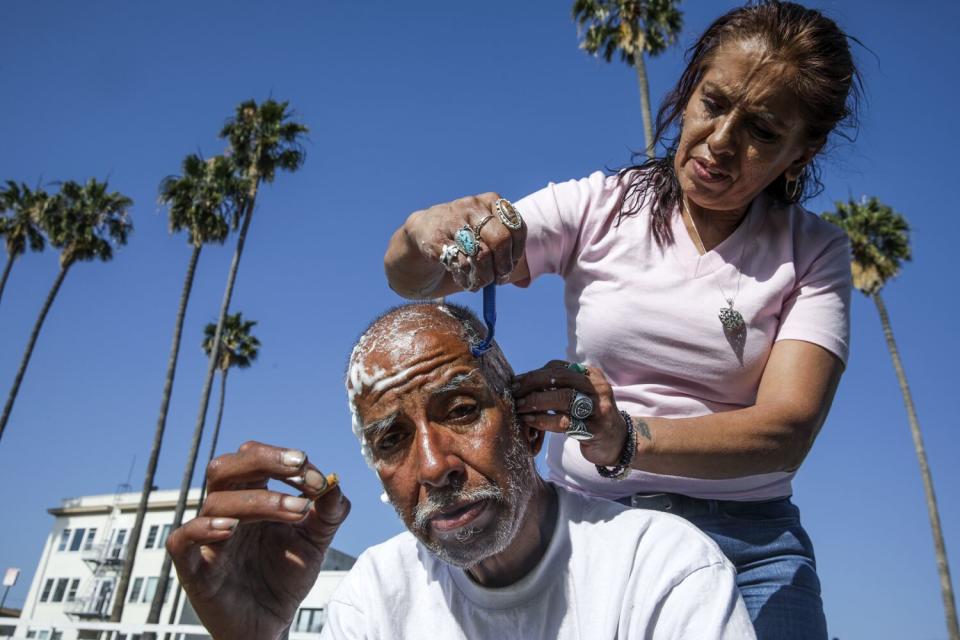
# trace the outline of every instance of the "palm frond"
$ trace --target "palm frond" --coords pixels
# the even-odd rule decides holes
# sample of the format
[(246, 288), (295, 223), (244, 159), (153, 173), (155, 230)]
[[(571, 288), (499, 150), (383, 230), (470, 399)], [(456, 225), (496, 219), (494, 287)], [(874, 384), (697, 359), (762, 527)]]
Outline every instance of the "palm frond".
[(851, 199), (847, 202), (837, 202), (835, 211), (822, 214), (824, 219), (842, 228), (850, 239), (852, 256), (851, 265), (854, 286), (868, 296), (878, 292), (888, 281), (898, 275), (904, 262), (912, 260), (909, 238), (910, 227), (905, 217), (875, 197), (864, 196), (859, 202)]
[(608, 63), (618, 51), (621, 59), (630, 66), (636, 66), (638, 56), (657, 56), (675, 43), (683, 24), (682, 12), (678, 8), (679, 0), (574, 0), (571, 14), (578, 26), (578, 33), (583, 35), (579, 46), (591, 55), (601, 55)]
[[(232, 367), (241, 368), (248, 368), (258, 357), (260, 345), (259, 340), (250, 333), (257, 321), (244, 321), (241, 312), (226, 315), (221, 335), (219, 359), (218, 366), (222, 372)], [(208, 323), (204, 329), (204, 338), (201, 345), (208, 358), (213, 349), (216, 327), (216, 323)]]

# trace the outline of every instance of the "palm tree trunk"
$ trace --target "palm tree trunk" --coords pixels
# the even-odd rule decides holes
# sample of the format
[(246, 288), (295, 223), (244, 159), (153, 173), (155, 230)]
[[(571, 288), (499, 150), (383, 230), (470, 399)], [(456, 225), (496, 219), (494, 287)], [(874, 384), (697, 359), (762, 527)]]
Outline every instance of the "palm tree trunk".
[[(173, 522), (172, 529), (178, 528), (182, 522), (188, 494), (193, 477), (214, 377), (219, 361), (219, 351), (223, 328), (229, 307), (241, 257), (250, 223), (253, 215), (259, 180), (255, 167), (251, 167), (248, 175), (251, 185), (247, 195), (247, 205), (230, 269), (228, 279), (213, 341), (215, 348), (211, 350), (207, 374), (201, 396), (201, 404), (181, 485)], [(158, 623), (169, 581), (172, 562), (170, 555), (165, 553), (156, 589), (147, 618), (147, 623), (152, 624)], [(143, 635), (143, 640), (155, 640), (156, 634), (149, 632)], [(260, 157), (258, 152), (254, 157)]]
[(2, 300), (2, 296), (8, 277), (13, 265), (14, 259), (14, 255), (8, 255), (8, 258), (1, 277), (0, 278), (0, 300)]
[[(208, 464), (214, 458), (219, 436), (225, 401), (225, 396), (227, 380), (227, 376), (229, 368), (221, 370), (221, 385), (218, 410), (217, 417), (211, 443), (210, 452), (208, 458)], [(206, 493), (207, 481), (205, 474), (202, 483), (197, 515), (199, 515)]]
[(3, 433), (10, 416), (13, 406), (42, 326), (56, 296), (72, 263), (68, 261), (67, 265), (62, 266), (48, 294), (31, 334), (12, 387), (0, 418), (0, 439)]
[(654, 158), (655, 146), (650, 103), (648, 83), (644, 59), (642, 53), (635, 55), (635, 64), (637, 72), (640, 94), (644, 130), (646, 146), (646, 153), (648, 158)]
[[(221, 385), (217, 418), (211, 444), (210, 451), (208, 458), (208, 464), (214, 458), (218, 440), (223, 413), (226, 387), (227, 370), (221, 370)], [(182, 589), (178, 584), (175, 588), (173, 603), (168, 620), (168, 624), (174, 625), (179, 602), (182, 593)], [(200, 496), (197, 507), (196, 515), (199, 516), (206, 495), (207, 479), (205, 474), (202, 483)], [(168, 632), (165, 636), (165, 640), (170, 640), (170, 635)]]
[(916, 411), (894, 338), (888, 314), (880, 293), (876, 292), (872, 296), (880, 316), (884, 334), (906, 407), (912, 437), (919, 464), (925, 492), (928, 512), (932, 531), (948, 631), (949, 640), (960, 640), (960, 633), (952, 585), (932, 478), (926, 455)]
[(135, 562), (136, 554), (148, 503), (149, 496), (153, 489), (156, 471), (162, 444), (177, 364), (185, 315), (194, 280), (195, 272), (202, 246), (195, 245), (191, 254), (183, 286), (175, 322), (175, 329), (165, 379), (159, 415), (155, 430), (153, 443), (134, 524), (128, 539), (123, 568), (117, 587), (110, 620), (117, 623), (121, 620), (128, 588)]

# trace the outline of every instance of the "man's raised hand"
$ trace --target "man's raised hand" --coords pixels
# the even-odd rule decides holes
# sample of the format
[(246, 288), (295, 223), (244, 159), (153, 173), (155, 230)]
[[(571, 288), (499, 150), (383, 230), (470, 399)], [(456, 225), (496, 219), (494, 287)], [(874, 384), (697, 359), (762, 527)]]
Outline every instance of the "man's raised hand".
[[(219, 456), (210, 463), (207, 472), (209, 493), (199, 515), (170, 534), (166, 546), (173, 559), (179, 579), (198, 616), (216, 640), (276, 640), (290, 625), (297, 609), (315, 582), (324, 556), (337, 529), (349, 513), (350, 504), (335, 482), (331, 482), (308, 460), (304, 451), (280, 448), (256, 442), (247, 442), (235, 453)], [(279, 480), (301, 492), (300, 497), (267, 490), (268, 479)]]

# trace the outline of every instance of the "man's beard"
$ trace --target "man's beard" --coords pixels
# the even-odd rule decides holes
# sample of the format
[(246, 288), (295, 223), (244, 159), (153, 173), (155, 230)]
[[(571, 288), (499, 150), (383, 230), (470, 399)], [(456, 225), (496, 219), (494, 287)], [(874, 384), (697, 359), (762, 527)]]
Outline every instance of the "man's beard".
[[(410, 519), (400, 511), (396, 501), (391, 502), (408, 528), (430, 552), (448, 564), (466, 569), (505, 550), (513, 540), (521, 525), (522, 515), (534, 489), (535, 471), (520, 430), (519, 423), (515, 417), (503, 457), (506, 471), (505, 488), (489, 481), (477, 487), (464, 488), (462, 481), (430, 490), (426, 500), (415, 508)], [(443, 509), (456, 504), (467, 504), (487, 499), (491, 504), (486, 507), (496, 509), (501, 513), (492, 524), (483, 530), (468, 525), (459, 530), (452, 539), (430, 538), (430, 520)]]

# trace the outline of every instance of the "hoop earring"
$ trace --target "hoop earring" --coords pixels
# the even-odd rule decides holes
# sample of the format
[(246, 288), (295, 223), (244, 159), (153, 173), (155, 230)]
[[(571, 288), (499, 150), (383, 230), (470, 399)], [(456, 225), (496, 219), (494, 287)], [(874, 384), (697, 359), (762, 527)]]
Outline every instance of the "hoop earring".
[(797, 178), (792, 180), (788, 179), (785, 182), (785, 194), (791, 202), (795, 202), (800, 194), (801, 188), (800, 180)]

